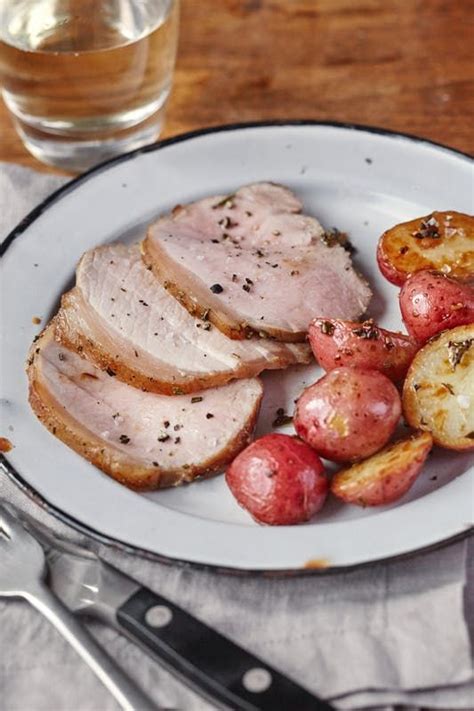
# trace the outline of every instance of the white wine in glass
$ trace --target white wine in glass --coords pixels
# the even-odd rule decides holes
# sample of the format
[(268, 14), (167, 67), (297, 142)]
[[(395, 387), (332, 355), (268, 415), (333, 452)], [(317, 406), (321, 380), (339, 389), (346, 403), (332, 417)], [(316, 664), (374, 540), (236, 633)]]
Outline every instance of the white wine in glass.
[(165, 105), (171, 88), (177, 45), (179, 17), (178, 0), (0, 0), (0, 83), (4, 100), (14, 119), (18, 131), (27, 148), (40, 160), (75, 172), (83, 170), (103, 160), (153, 141), (158, 137), (163, 121)]

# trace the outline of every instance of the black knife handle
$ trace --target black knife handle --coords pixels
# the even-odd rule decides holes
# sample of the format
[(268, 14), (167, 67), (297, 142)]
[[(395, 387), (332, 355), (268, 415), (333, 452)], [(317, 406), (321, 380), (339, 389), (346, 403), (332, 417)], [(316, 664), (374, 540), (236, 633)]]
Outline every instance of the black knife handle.
[(237, 711), (330, 711), (332, 707), (223, 636), (166, 599), (145, 588), (141, 588), (116, 611), (119, 624), (131, 636), (156, 655), (161, 662), (171, 671), (175, 671), (207, 696), (224, 703), (228, 707)]

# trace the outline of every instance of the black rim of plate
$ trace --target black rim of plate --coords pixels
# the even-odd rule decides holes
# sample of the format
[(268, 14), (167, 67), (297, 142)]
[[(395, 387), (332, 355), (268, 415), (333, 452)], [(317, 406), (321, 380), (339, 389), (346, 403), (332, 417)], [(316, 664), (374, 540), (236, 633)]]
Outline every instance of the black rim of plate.
[[(144, 558), (171, 565), (176, 565), (225, 574), (245, 576), (279, 577), (315, 574), (328, 574), (354, 570), (388, 561), (400, 560), (441, 548), (468, 537), (474, 532), (474, 526), (467, 526), (465, 530), (444, 540), (401, 554), (346, 566), (330, 566), (326, 568), (302, 568), (283, 570), (242, 569), (189, 561), (156, 553), (108, 536), (85, 524), (52, 504), (30, 485), (8, 460), (4, 454), (0, 454), (0, 465), (17, 487), (44, 510), (64, 524), (100, 543), (130, 554), (138, 554)], [(236, 131), (255, 128), (278, 127), (321, 126), (401, 138), (414, 142), (444, 150), (458, 157), (472, 161), (472, 155), (445, 145), (415, 135), (371, 126), (349, 123), (302, 119), (300, 120), (279, 120), (219, 125), (187, 132), (150, 144), (100, 163), (87, 171), (72, 179), (51, 194), (29, 213), (8, 235), (0, 246), (0, 257), (4, 254), (15, 240), (50, 207), (64, 196), (98, 174), (119, 163), (128, 161), (141, 154), (156, 151), (173, 144), (209, 134)]]

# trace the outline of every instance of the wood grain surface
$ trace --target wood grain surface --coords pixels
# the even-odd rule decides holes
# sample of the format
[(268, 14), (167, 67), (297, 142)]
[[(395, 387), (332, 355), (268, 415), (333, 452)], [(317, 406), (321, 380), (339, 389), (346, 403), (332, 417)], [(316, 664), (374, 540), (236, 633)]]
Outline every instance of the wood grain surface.
[[(192, 129), (224, 123), (270, 119), (305, 118), (370, 124), (420, 135), (468, 152), (474, 152), (473, 3), (467, 0), (182, 0), (181, 34), (175, 80), (163, 136), (168, 136)], [(4, 104), (0, 102), (0, 159), (48, 170), (27, 153), (16, 134)]]

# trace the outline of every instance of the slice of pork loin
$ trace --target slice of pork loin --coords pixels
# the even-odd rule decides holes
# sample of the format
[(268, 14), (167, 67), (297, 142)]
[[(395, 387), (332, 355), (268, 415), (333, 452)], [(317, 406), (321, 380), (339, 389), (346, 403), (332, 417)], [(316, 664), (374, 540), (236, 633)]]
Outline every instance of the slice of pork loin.
[(199, 397), (183, 396), (172, 397), (143, 392), (126, 384), (98, 369), (85, 359), (65, 348), (54, 339), (54, 327), (50, 324), (32, 348), (28, 365), (31, 406), (42, 423), (63, 442), (115, 479), (131, 488), (146, 490), (178, 485), (201, 476), (208, 476), (222, 470), (248, 443), (257, 418), (263, 390), (259, 379), (237, 380), (225, 386), (202, 391)]
[(195, 316), (207, 314), (210, 321), (231, 338), (240, 339), (253, 335), (268, 335), (281, 341), (304, 341), (309, 322), (316, 317), (356, 319), (365, 311), (371, 296), (367, 283), (352, 267), (350, 256), (340, 245), (328, 246), (324, 240), (324, 230), (316, 219), (301, 214), (302, 205), (292, 192), (281, 186), (268, 183), (260, 183), (243, 187), (230, 197), (220, 196), (208, 198), (174, 210), (172, 215), (163, 217), (151, 226), (142, 245), (143, 258), (166, 288)]
[(283, 344), (267, 339), (237, 342), (229, 339), (207, 321), (194, 319), (161, 285), (140, 259), (139, 247), (114, 244), (92, 250), (84, 255), (78, 267), (76, 288), (63, 297), (61, 309), (56, 320), (56, 338), (69, 348), (84, 353), (97, 367), (114, 372), (118, 378), (127, 383), (151, 392), (174, 394), (193, 392), (223, 384), (235, 378), (253, 377), (265, 369), (282, 368), (295, 363), (308, 363), (311, 357), (308, 344)]

